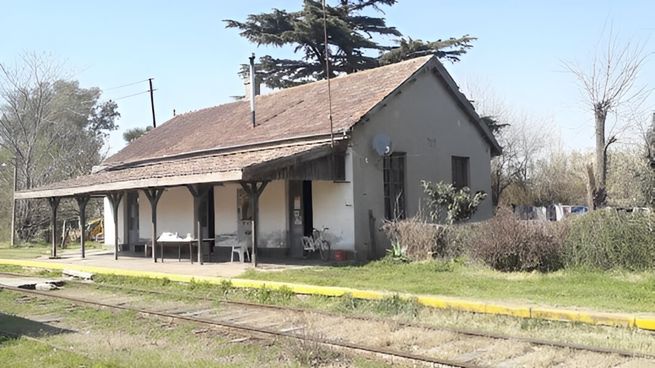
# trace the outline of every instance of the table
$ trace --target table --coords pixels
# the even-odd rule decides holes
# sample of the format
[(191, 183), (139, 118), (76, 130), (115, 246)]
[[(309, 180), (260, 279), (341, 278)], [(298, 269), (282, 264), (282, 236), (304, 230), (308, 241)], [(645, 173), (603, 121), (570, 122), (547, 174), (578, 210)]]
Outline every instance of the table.
[[(162, 264), (164, 261), (164, 257), (163, 253), (165, 245), (177, 245), (178, 249), (178, 261), (181, 262), (181, 246), (188, 244), (189, 247), (190, 263), (193, 264), (193, 246), (198, 243), (198, 239), (190, 239), (182, 238), (180, 239), (169, 239), (157, 240), (157, 242), (160, 246), (161, 251), (160, 254)], [(215, 238), (203, 238), (199, 243), (213, 242)], [(199, 248), (198, 252), (202, 252), (202, 248)], [(203, 263), (201, 260), (200, 262), (201, 266)], [(146, 247), (148, 246), (146, 243)], [(152, 244), (149, 245), (152, 246)]]

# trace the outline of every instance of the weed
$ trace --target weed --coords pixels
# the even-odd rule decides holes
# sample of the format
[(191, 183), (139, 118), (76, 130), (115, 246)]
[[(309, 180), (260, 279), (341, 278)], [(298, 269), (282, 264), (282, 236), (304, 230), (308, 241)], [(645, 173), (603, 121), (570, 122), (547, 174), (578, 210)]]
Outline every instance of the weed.
[(286, 302), (290, 301), (291, 299), (295, 297), (295, 294), (292, 290), (292, 289), (286, 286), (281, 287), (275, 291), (275, 294), (278, 300)]
[(218, 286), (218, 291), (223, 297), (228, 296), (230, 292), (234, 289), (232, 282), (229, 280), (221, 280), (221, 281)]
[(414, 317), (418, 315), (422, 307), (418, 303), (415, 299), (410, 299), (399, 297), (401, 296), (396, 294), (390, 297), (386, 297), (375, 302), (375, 311), (381, 314), (390, 315), (397, 315), (402, 314)]
[[(310, 333), (307, 329), (303, 329), (299, 334), (300, 339), (288, 339), (286, 345), (286, 350), (289, 352), (293, 359), (300, 363), (304, 367), (314, 367), (331, 366), (336, 362), (340, 361), (345, 362), (345, 356), (341, 353), (319, 342), (320, 340), (324, 340), (324, 336)], [(305, 325), (309, 322), (305, 320)]]
[(348, 293), (338, 298), (338, 302), (335, 308), (339, 311), (344, 312), (351, 312), (359, 308), (361, 304), (362, 300), (353, 298), (352, 294)]

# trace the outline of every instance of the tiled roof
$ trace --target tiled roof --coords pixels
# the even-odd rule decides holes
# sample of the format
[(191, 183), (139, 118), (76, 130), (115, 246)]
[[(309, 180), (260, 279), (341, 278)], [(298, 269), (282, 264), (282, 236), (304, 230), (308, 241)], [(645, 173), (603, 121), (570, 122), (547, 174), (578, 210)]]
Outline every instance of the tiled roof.
[[(252, 128), (249, 102), (245, 100), (212, 107), (176, 116), (125, 147), (120, 151), (106, 160), (105, 164), (115, 164), (177, 155), (192, 151), (198, 151), (250, 144), (295, 137), (330, 133), (328, 114), (327, 85), (326, 80), (289, 88), (256, 97), (257, 126)], [(331, 82), (333, 122), (335, 132), (346, 130), (355, 124), (371, 109), (430, 60), (428, 56), (334, 78)]]
[[(247, 180), (243, 175), (251, 167), (284, 158), (311, 153), (324, 148), (327, 143), (316, 143), (320, 136), (330, 134), (326, 80), (295, 87), (256, 97), (257, 126), (252, 127), (249, 101), (239, 101), (180, 115), (152, 130), (103, 162), (105, 168), (95, 173), (30, 190), (16, 193), (16, 198), (35, 198), (47, 196), (67, 196), (84, 193), (94, 193), (159, 186), (170, 186), (196, 183)], [(406, 81), (428, 64), (444, 83), (456, 101), (470, 117), (490, 146), (494, 154), (501, 152), (498, 143), (442, 65), (433, 57), (427, 56), (331, 79), (333, 130), (337, 134), (348, 130)]]

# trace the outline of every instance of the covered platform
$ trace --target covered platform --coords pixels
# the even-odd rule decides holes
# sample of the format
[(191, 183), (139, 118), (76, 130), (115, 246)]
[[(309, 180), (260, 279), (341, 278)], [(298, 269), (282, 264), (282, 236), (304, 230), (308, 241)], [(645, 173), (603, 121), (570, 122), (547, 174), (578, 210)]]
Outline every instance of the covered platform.
[[(184, 244), (191, 249), (195, 247), (196, 264), (203, 265), (207, 261), (203, 258), (218, 245), (219, 234), (207, 233), (208, 219), (216, 214), (207, 204), (213, 196), (213, 188), (228, 185), (237, 185), (248, 199), (245, 211), (252, 215), (247, 224), (247, 245), (250, 249), (251, 264), (258, 267), (257, 250), (260, 246), (259, 235), (259, 208), (260, 196), (271, 181), (290, 180), (319, 180), (332, 181), (344, 179), (343, 144), (336, 144), (334, 137), (320, 136), (298, 142), (292, 139), (262, 146), (256, 144), (246, 147), (214, 149), (198, 153), (173, 155), (156, 159), (145, 159), (128, 163), (114, 163), (97, 169), (91, 174), (29, 190), (16, 192), (15, 199), (22, 200), (43, 198), (48, 200), (51, 210), (51, 258), (74, 262), (74, 258), (63, 257), (57, 254), (57, 212), (62, 199), (76, 200), (80, 216), (80, 254), (78, 261), (86, 261), (84, 226), (86, 222), (86, 205), (91, 198), (105, 198), (112, 215), (111, 233), (107, 234), (113, 239), (113, 253), (94, 254), (89, 261), (102, 263), (110, 259), (117, 260), (120, 255), (128, 262), (157, 263), (159, 253), (163, 263), (164, 243), (158, 240), (162, 233), (171, 230), (158, 228), (158, 205), (164, 192), (177, 188), (185, 188), (191, 195), (191, 213), (176, 212), (179, 208), (168, 208), (168, 216), (177, 217), (177, 221), (193, 221), (193, 230), (186, 237), (193, 239), (194, 244)], [(124, 216), (128, 194), (143, 193), (149, 205), (149, 236), (140, 247), (140, 254), (136, 254), (133, 246), (131, 251), (125, 252), (119, 240), (119, 217), (123, 216), (126, 230), (130, 219)], [(245, 265), (227, 265), (221, 263), (230, 276), (243, 272)], [(169, 262), (161, 269), (192, 267), (190, 263), (179, 264), (175, 262)], [(220, 203), (230, 208), (232, 203)], [(281, 207), (280, 216), (285, 217)], [(178, 203), (181, 208), (187, 203)]]
[[(80, 254), (65, 253), (55, 260), (47, 256), (34, 259), (34, 261), (56, 265), (65, 265), (108, 268), (119, 270), (142, 272), (154, 272), (175, 275), (186, 275), (204, 277), (218, 277), (231, 278), (236, 277), (254, 266), (250, 263), (232, 262), (224, 258), (205, 260), (203, 267), (197, 267), (196, 263), (190, 263), (188, 259), (180, 262), (176, 259), (166, 258), (164, 263), (154, 263), (148, 258), (133, 256), (121, 256), (119, 263), (114, 260), (113, 251), (89, 251), (83, 259)], [(256, 268), (261, 271), (268, 271), (272, 272), (309, 267), (320, 262), (311, 260), (301, 261), (261, 258)]]

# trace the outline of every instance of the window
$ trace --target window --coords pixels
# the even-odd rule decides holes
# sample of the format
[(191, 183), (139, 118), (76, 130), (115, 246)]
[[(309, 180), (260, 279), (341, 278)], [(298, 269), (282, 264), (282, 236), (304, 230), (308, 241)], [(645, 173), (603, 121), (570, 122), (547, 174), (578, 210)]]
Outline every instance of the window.
[(466, 187), (470, 187), (469, 176), (469, 157), (452, 156), (452, 163), (451, 161), (452, 169), (452, 182), (453, 186), (459, 189)]
[(405, 169), (406, 157), (404, 153), (393, 153), (392, 155), (384, 157), (383, 163), (384, 196), (385, 214), (385, 218), (390, 220), (398, 218), (402, 219), (406, 217), (405, 200)]

